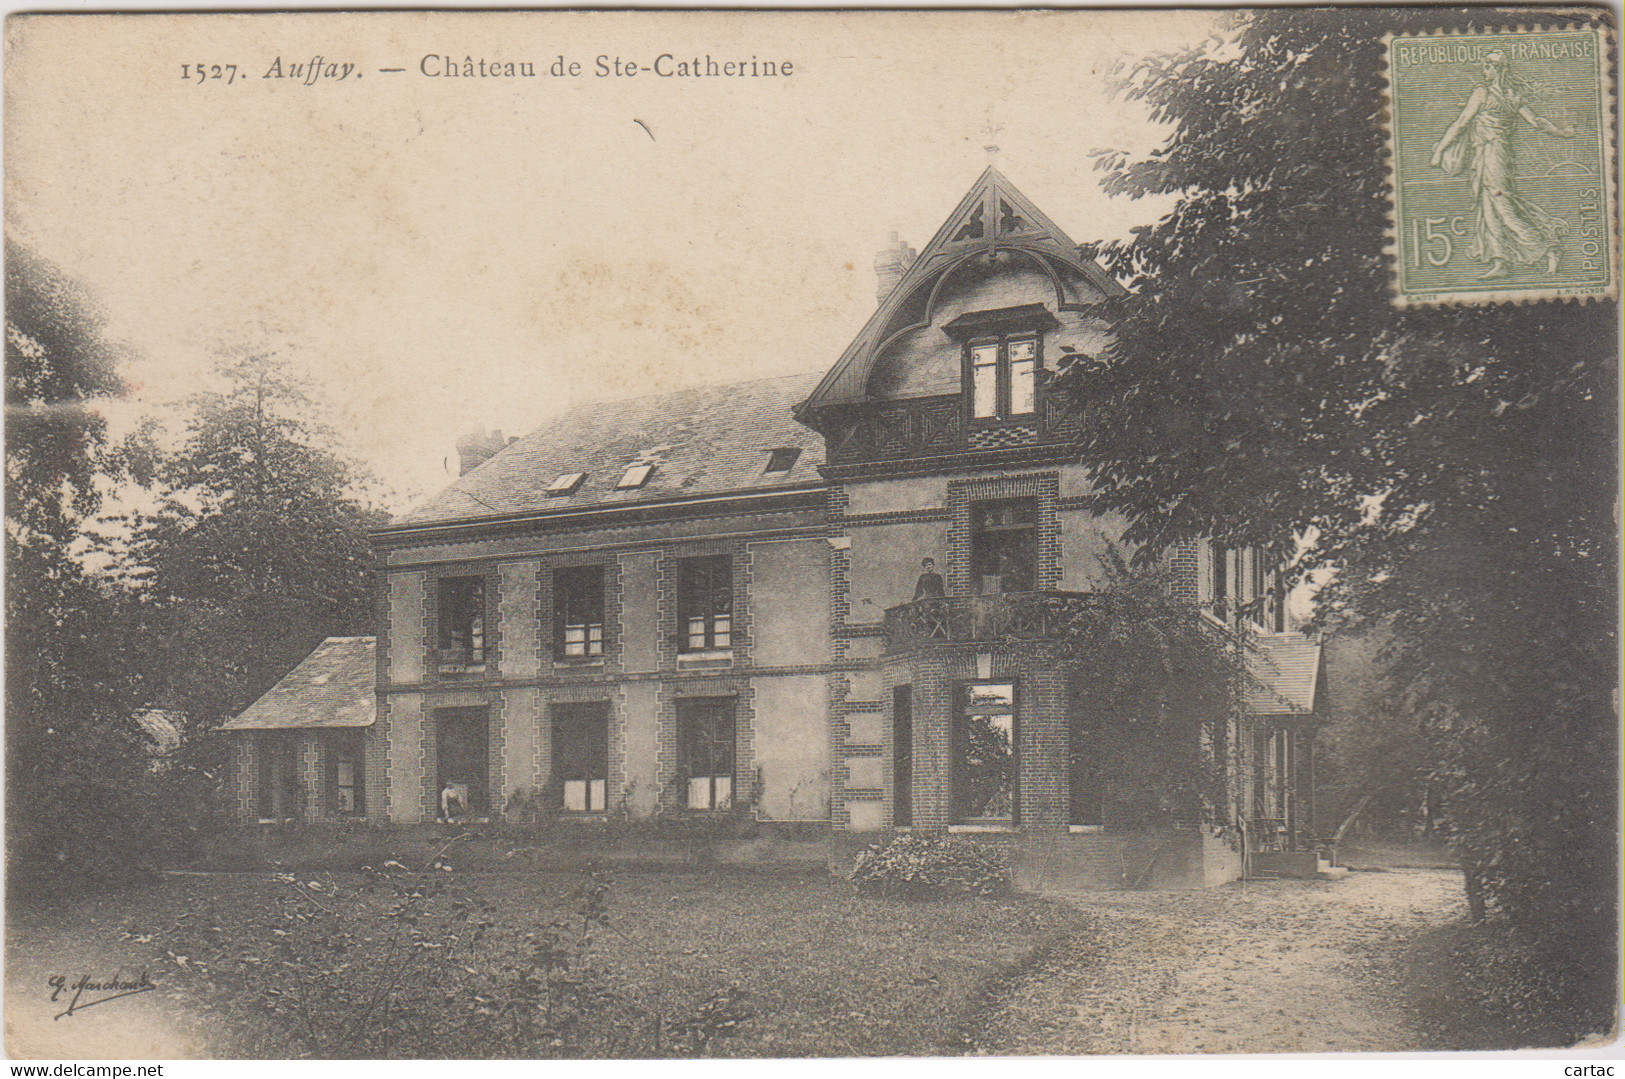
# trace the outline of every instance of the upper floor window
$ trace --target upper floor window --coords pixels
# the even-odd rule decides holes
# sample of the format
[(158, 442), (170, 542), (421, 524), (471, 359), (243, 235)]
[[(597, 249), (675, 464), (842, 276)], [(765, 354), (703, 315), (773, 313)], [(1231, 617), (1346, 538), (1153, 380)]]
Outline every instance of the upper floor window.
[(964, 345), (964, 380), (969, 393), (969, 409), (972, 420), (993, 421), (1033, 417), (1039, 410), (1043, 334), (1060, 326), (1045, 305), (1036, 303), (1003, 309), (965, 313), (943, 326), (943, 332)]
[(442, 665), (482, 665), (485, 661), (485, 594), (483, 578), (478, 576), (441, 577), (438, 584), (437, 622), (439, 651)]
[(1209, 593), (1212, 614), (1222, 621), (1228, 621), (1230, 609), (1229, 604), (1230, 576), (1229, 571), (1230, 553), (1226, 547), (1220, 544), (1214, 543), (1209, 546), (1209, 572), (1210, 576)]
[(564, 659), (601, 657), (604, 650), (604, 595), (602, 566), (582, 566), (555, 570), (553, 575), (554, 631), (555, 656)]
[(732, 648), (732, 621), (733, 587), (730, 556), (726, 554), (683, 559), (679, 564), (678, 609), (683, 651), (702, 651)]
[(976, 594), (1028, 592), (1036, 590), (1036, 572), (1038, 557), (1036, 499), (1017, 498), (973, 504), (971, 508), (971, 567), (972, 589)]
[(978, 419), (1008, 419), (1035, 413), (1038, 341), (1031, 336), (973, 342), (968, 346), (972, 378), (972, 417)]
[(1256, 626), (1263, 632), (1279, 633), (1285, 631), (1285, 593), (1282, 575), (1272, 569), (1266, 552), (1261, 548), (1250, 548), (1250, 571), (1249, 576), (1251, 597), (1247, 610)]

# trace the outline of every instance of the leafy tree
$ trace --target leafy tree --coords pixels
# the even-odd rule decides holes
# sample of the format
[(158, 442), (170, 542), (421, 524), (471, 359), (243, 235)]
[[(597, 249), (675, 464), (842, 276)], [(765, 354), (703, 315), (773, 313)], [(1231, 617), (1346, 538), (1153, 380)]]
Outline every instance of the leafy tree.
[(1435, 817), (1427, 753), (1417, 751), (1429, 738), (1424, 720), (1388, 690), (1387, 665), (1383, 658), (1392, 638), (1378, 627), (1359, 633), (1334, 634), (1326, 640), (1324, 695), (1329, 702), (1325, 723), (1315, 740), (1317, 833), (1341, 843), (1348, 835), (1365, 833), (1387, 838), (1413, 838), (1432, 835)]
[(208, 729), (247, 706), (327, 636), (368, 632), (371, 620), (371, 559), (365, 530), (379, 519), (360, 499), (365, 476), (334, 449), (333, 432), (311, 416), (317, 409), (286, 365), (267, 353), (227, 356), (217, 371), (220, 386), (191, 400), (184, 438), (176, 451), (164, 453), (149, 436), (130, 448), (132, 456), (149, 456), (158, 507), (134, 521), (133, 563), (138, 566), (162, 654), (160, 698), (187, 713), (194, 730)]
[(1221, 632), (1201, 618), (1193, 605), (1174, 596), (1165, 567), (1132, 570), (1115, 548), (1101, 559), (1106, 581), (1101, 591), (1109, 606), (1095, 616), (1083, 619), (1059, 646), (1055, 665), (1068, 675), (1072, 697), (1068, 711), (1078, 728), (1070, 734), (1074, 759), (1069, 770), (1078, 783), (1111, 784), (1116, 803), (1107, 810), (1118, 822), (1136, 825), (1198, 820), (1223, 831), (1233, 826), (1228, 789), (1229, 753), (1242, 709), (1246, 676), (1241, 637)]
[[(1177, 193), (1177, 209), (1128, 243), (1104, 244), (1096, 253), (1130, 288), (1112, 307), (1118, 338), (1108, 357), (1072, 361), (1059, 381), (1099, 403), (1081, 453), (1097, 474), (1101, 505), (1128, 513), (1145, 558), (1192, 534), (1270, 548), (1300, 572), (1336, 570), (1321, 594), (1323, 621), (1357, 627), (1380, 619), (1393, 635), (1389, 656), (1392, 699), (1424, 723), (1424, 752), (1470, 870), (1492, 902), (1548, 949), (1554, 967), (1601, 978), (1576, 1007), (1577, 1023), (1600, 1021), (1615, 950), (1597, 943), (1617, 940), (1617, 738), (1610, 695), (1616, 672), (1614, 541), (1617, 305), (1538, 303), (1394, 309), (1383, 248), (1388, 212), (1383, 125), (1383, 33), (1416, 29), (1416, 11), (1276, 9), (1238, 17), (1229, 30), (1186, 52), (1151, 57), (1124, 74), (1119, 89), (1172, 128), (1166, 145), (1142, 159), (1108, 152), (1097, 161), (1113, 194)], [(1482, 28), (1496, 13), (1427, 9), (1428, 29)], [(1517, 12), (1520, 25), (1584, 18)]]
[(147, 851), (148, 737), (131, 715), (143, 691), (117, 586), (86, 572), (79, 551), (83, 523), (100, 505), (100, 485), (112, 472), (96, 400), (120, 393), (119, 349), (105, 338), (102, 317), (83, 288), (32, 252), (6, 241), (6, 702), (8, 859), (25, 877), (43, 868), (74, 874), (107, 875), (129, 870)]

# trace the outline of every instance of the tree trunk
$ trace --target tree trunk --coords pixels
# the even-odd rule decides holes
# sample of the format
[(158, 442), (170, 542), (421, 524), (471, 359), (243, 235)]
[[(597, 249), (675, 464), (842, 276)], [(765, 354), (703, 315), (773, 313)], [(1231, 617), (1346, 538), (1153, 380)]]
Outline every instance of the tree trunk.
[(1482, 872), (1476, 859), (1470, 856), (1463, 856), (1462, 861), (1465, 891), (1468, 904), (1470, 921), (1475, 924), (1483, 922), (1487, 915), (1486, 903), (1483, 886)]
[(1331, 847), (1339, 846), (1349, 830), (1374, 798), (1374, 793), (1366, 793), (1361, 797), (1334, 834), (1331, 841)]

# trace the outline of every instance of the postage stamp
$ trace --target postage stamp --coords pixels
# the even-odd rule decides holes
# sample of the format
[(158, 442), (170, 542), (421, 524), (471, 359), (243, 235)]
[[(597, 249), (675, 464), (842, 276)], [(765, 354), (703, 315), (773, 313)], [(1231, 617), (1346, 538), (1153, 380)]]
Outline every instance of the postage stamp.
[(1395, 304), (1487, 303), (1617, 296), (1620, 276), (1613, 207), (1612, 100), (1608, 63), (1609, 40), (1599, 28), (1499, 30), (1481, 33), (1393, 36), (1388, 41), (1390, 113), (1389, 148), (1393, 199), (1390, 242)]

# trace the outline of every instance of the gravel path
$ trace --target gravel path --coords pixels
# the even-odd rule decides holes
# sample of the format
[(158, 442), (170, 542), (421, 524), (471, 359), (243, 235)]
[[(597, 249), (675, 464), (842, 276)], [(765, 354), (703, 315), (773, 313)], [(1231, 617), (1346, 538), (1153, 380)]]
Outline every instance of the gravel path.
[(972, 1039), (975, 1052), (1002, 1054), (1091, 1054), (1290, 1053), (1424, 1050), (1431, 1048), (1411, 1009), (1402, 973), (1404, 946), (1418, 933), (1462, 914), (1461, 874), (1443, 869), (1355, 873), (1337, 882), (1278, 881), (1252, 882), (1199, 892), (1131, 892), (1075, 893), (1060, 897), (1097, 917), (1095, 930), (1076, 937), (1008, 988), (987, 1023)]

